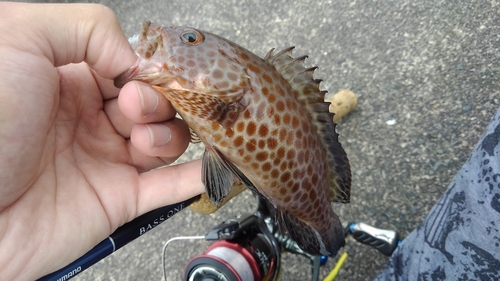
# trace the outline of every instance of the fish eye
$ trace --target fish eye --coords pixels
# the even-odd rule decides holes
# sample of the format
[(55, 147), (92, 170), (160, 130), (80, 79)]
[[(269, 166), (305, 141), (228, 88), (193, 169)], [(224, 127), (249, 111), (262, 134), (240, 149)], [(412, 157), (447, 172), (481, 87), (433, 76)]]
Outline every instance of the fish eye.
[(183, 32), (182, 31), (181, 38), (185, 44), (186, 43), (190, 45), (196, 45), (201, 43), (204, 41), (204, 37), (202, 33), (196, 30), (187, 30)]

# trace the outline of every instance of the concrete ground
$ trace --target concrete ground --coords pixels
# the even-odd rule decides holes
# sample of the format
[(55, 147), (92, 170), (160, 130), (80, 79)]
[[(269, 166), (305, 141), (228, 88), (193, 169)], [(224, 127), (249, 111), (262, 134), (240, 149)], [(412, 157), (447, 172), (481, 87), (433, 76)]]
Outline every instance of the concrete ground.
[[(281, 48), (294, 45), (296, 55), (308, 54), (307, 66), (317, 65), (316, 78), (324, 79), (323, 88), (332, 93), (348, 88), (358, 94), (359, 104), (357, 109), (339, 122), (340, 139), (351, 161), (353, 179), (351, 204), (333, 206), (343, 222), (360, 221), (382, 228), (398, 230), (403, 237), (420, 224), (466, 159), (499, 105), (500, 17), (497, 1), (442, 0), (400, 1), (356, 0), (284, 1), (196, 1), (192, 0), (174, 1), (124, 1), (108, 0), (100, 2), (114, 10), (127, 35), (137, 34), (141, 21), (148, 20), (164, 25), (187, 25), (219, 34), (262, 56), (272, 47)], [(186, 210), (78, 276), (75, 280), (162, 280), (161, 251), (164, 242), (177, 235), (202, 235), (218, 223), (237, 214), (251, 212), (255, 206), (251, 195), (246, 191), (213, 215), (205, 216)], [(375, 250), (350, 239), (344, 249), (349, 255), (336, 280), (371, 280), (388, 260)], [(178, 280), (187, 261), (204, 250), (206, 243), (178, 242), (168, 250), (167, 259), (169, 280)], [(310, 280), (309, 262), (304, 258), (287, 254), (283, 256), (282, 280)], [(193, 145), (181, 161), (201, 157), (202, 148)], [(322, 278), (333, 268), (337, 258), (332, 258), (322, 269)]]

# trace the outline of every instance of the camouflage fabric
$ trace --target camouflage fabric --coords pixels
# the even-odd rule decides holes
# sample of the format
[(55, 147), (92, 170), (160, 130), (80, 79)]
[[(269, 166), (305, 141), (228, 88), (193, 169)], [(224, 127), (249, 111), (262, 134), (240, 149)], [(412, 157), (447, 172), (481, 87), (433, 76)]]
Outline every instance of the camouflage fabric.
[(423, 223), (410, 234), (393, 254), (386, 268), (379, 273), (375, 280), (500, 280), (500, 108), (473, 151), (471, 156), (454, 178), (444, 195), (440, 198)]

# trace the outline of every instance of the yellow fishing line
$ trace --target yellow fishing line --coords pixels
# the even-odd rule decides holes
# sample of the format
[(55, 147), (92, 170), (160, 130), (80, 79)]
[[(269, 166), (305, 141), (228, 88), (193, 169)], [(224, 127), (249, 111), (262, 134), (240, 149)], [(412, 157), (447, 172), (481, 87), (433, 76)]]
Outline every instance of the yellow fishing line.
[(345, 251), (341, 256), (337, 263), (330, 273), (322, 280), (325, 281), (332, 281), (337, 275), (341, 267), (345, 261), (347, 259), (348, 255)]

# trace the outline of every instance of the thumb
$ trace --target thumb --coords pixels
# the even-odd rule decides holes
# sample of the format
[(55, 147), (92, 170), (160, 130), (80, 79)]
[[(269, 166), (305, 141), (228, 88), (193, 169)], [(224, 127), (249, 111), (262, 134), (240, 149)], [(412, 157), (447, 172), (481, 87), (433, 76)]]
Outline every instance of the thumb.
[(7, 25), (0, 25), (0, 32), (8, 35), (2, 38), (17, 38), (8, 42), (0, 42), (12, 45), (16, 48), (47, 57), (56, 67), (62, 65), (84, 61), (102, 77), (112, 79), (134, 64), (136, 57), (113, 12), (105, 6), (96, 4), (37, 4), (15, 3), (0, 3), (0, 17), (4, 23), (14, 23)]

